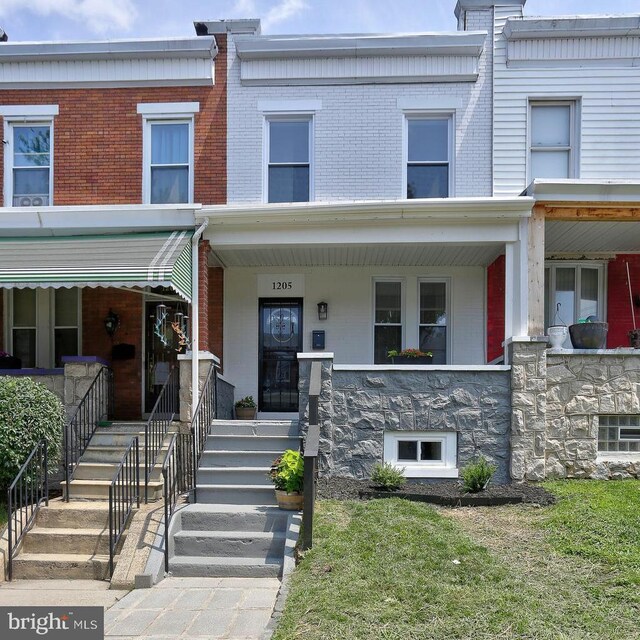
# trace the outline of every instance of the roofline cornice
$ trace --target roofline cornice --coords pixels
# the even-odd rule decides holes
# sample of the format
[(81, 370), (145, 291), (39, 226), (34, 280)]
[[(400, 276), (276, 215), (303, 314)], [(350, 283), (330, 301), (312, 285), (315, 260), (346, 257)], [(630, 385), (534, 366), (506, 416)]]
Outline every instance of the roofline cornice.
[(554, 38), (602, 37), (621, 36), (640, 36), (640, 15), (620, 15), (618, 16), (558, 16), (550, 18), (510, 18), (506, 21), (503, 32), (507, 40)]

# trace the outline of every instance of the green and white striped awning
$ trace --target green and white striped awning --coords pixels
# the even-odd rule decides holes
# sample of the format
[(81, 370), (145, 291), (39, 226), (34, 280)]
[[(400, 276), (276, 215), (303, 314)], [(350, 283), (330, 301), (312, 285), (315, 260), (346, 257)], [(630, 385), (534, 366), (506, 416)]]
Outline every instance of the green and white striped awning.
[(0, 288), (109, 287), (113, 286), (134, 287), (170, 287), (186, 300), (191, 301), (192, 283), (191, 244), (192, 230), (156, 233), (58, 237), (0, 238)]

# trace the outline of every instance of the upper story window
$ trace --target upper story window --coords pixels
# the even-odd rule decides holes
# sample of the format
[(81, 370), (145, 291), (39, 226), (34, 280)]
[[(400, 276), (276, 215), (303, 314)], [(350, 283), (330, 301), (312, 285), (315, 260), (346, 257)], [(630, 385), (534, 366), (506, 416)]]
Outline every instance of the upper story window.
[(532, 102), (530, 106), (530, 146), (529, 181), (538, 178), (569, 178), (576, 177), (576, 104), (572, 100), (562, 102)]
[(269, 117), (266, 122), (267, 136), (267, 156), (266, 179), (267, 201), (271, 203), (282, 202), (307, 202), (311, 200), (312, 186), (311, 158), (312, 152), (312, 118), (308, 116), (292, 117)]
[(146, 103), (138, 104), (138, 111), (144, 118), (143, 181), (143, 197), (145, 203), (156, 204), (173, 204), (194, 202), (194, 114), (199, 111), (199, 103), (194, 103)]
[(4, 164), (5, 206), (23, 207), (28, 206), (49, 206), (53, 204), (53, 117), (58, 114), (58, 105), (0, 105), (0, 114), (4, 119)]
[(410, 199), (415, 198), (439, 198), (448, 197), (452, 194), (453, 176), (452, 166), (453, 148), (453, 119), (451, 115), (407, 116), (406, 121), (407, 154), (406, 163), (406, 197)]

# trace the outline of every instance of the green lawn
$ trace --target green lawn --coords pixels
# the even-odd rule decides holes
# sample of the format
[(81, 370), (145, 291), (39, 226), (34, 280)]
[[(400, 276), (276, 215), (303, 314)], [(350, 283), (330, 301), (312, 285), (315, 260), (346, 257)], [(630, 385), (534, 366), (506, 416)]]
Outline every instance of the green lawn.
[[(634, 564), (640, 555), (640, 537), (638, 525), (639, 483), (556, 483), (549, 486), (562, 497), (558, 505), (542, 509), (529, 506), (465, 509), (435, 509), (422, 504), (393, 499), (364, 502), (318, 501), (314, 548), (308, 552), (292, 577), (290, 594), (274, 640), (301, 638), (306, 640), (359, 639), (393, 640), (525, 638), (535, 640), (640, 639), (640, 609)], [(586, 504), (591, 504), (588, 527), (584, 522)], [(585, 543), (579, 530), (589, 532)], [(611, 551), (624, 545), (629, 551)], [(635, 499), (635, 509), (626, 505)], [(585, 487), (594, 487), (593, 496)]]

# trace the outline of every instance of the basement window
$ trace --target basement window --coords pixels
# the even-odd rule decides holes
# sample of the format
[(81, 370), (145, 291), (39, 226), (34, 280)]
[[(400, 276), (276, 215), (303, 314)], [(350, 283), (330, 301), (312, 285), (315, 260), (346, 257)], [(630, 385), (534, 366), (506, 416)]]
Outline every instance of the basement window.
[(455, 432), (424, 432), (402, 431), (386, 431), (384, 437), (384, 461), (400, 467), (404, 467), (406, 476), (420, 478), (432, 477), (437, 478), (445, 478), (458, 477), (458, 471), (456, 466), (457, 454), (457, 440)]
[(613, 452), (640, 453), (640, 415), (599, 415), (598, 444), (598, 451), (603, 452)]

